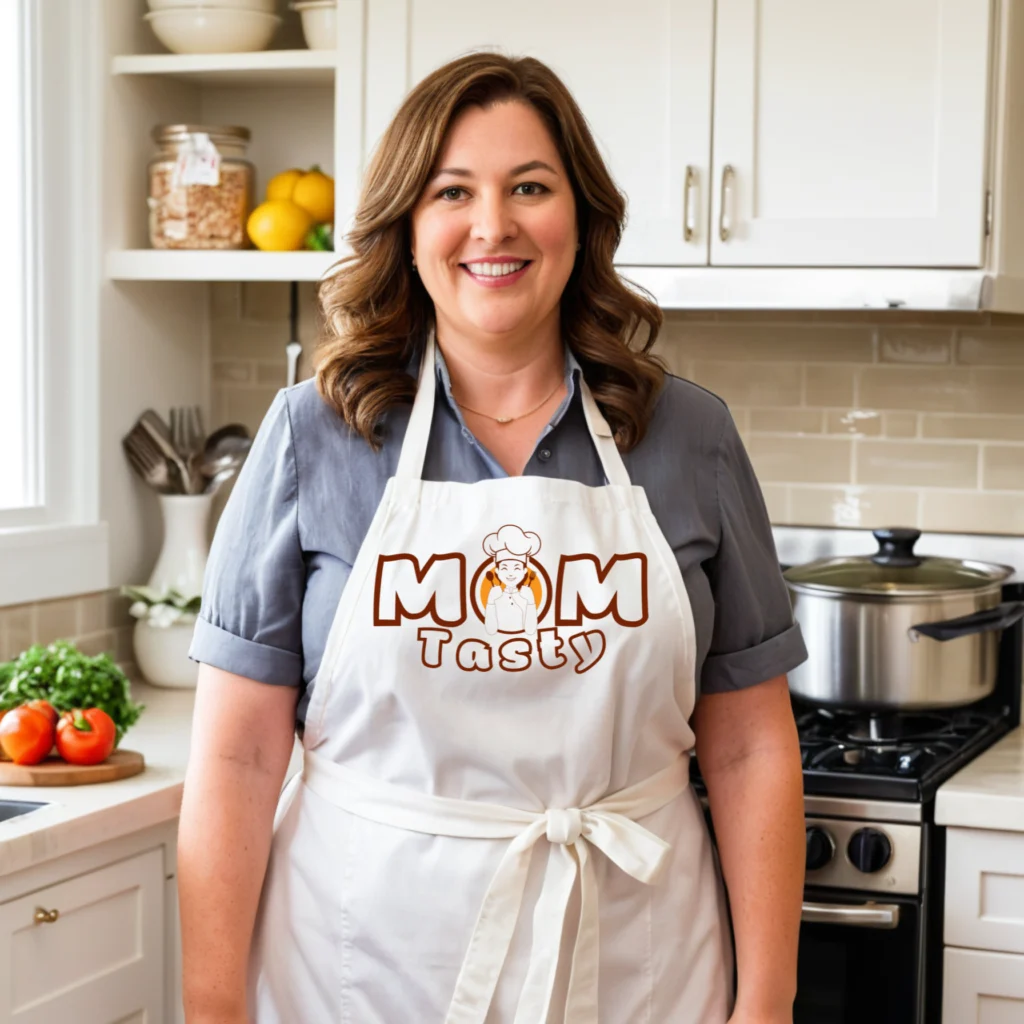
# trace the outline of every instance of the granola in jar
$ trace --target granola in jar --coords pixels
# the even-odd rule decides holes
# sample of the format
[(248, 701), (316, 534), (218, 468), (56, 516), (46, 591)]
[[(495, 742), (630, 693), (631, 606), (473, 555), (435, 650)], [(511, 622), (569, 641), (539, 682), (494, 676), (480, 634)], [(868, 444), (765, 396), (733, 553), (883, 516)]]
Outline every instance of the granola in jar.
[(252, 207), (253, 165), (243, 157), (251, 134), (242, 126), (158, 125), (152, 133), (160, 151), (148, 166), (149, 194), (149, 229), (151, 246), (160, 249), (243, 249), (249, 247), (245, 224)]

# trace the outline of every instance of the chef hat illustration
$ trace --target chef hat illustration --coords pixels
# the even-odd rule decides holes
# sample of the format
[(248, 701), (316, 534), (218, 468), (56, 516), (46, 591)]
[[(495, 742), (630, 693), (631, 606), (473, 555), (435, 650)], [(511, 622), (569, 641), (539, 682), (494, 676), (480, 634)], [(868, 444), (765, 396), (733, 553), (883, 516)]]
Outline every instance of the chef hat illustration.
[(526, 532), (516, 525), (509, 524), (502, 527), (496, 532), (489, 535), (484, 539), (483, 546), (486, 553), (491, 556), (495, 563), (509, 559), (514, 559), (526, 563), (530, 557), (538, 552), (541, 547), (541, 539), (536, 533)]

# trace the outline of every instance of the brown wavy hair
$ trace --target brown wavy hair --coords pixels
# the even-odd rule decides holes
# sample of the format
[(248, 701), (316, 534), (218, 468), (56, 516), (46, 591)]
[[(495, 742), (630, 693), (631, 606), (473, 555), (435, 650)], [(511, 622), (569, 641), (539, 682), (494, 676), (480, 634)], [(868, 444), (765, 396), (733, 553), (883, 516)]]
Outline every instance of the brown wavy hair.
[(391, 407), (412, 402), (417, 384), (407, 369), (434, 325), (434, 303), (410, 265), (410, 215), (437, 165), (450, 126), (464, 109), (518, 100), (534, 108), (551, 133), (571, 182), (576, 202), (580, 251), (560, 301), (561, 334), (577, 358), (587, 381), (622, 450), (633, 448), (644, 436), (665, 373), (661, 363), (650, 351), (663, 321), (661, 310), (648, 294), (627, 287), (612, 265), (625, 223), (625, 199), (610, 176), (583, 115), (566, 86), (548, 66), (533, 58), (512, 58), (495, 52), (473, 52), (446, 64), (426, 77), (411, 91), (386, 130), (366, 172), (352, 230), (346, 236), (352, 251), (320, 286), (320, 303), (326, 328), (317, 352), (316, 383), (321, 396), (376, 449), (381, 444), (383, 416)]

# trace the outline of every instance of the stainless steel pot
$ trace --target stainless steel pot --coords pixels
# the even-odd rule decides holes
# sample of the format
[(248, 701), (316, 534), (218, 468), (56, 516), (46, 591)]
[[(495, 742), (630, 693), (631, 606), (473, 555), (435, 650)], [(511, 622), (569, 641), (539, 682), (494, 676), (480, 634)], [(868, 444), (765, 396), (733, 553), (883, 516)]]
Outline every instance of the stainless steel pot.
[(1003, 565), (916, 555), (913, 549), (921, 531), (908, 529), (874, 530), (880, 549), (873, 555), (819, 560), (787, 569), (784, 575), (810, 659), (789, 674), (790, 691), (798, 697), (822, 705), (879, 710), (920, 709), (966, 705), (988, 696), (995, 687), (999, 633), (1024, 617), (1024, 602), (1001, 603), (1001, 585), (1014, 570)]

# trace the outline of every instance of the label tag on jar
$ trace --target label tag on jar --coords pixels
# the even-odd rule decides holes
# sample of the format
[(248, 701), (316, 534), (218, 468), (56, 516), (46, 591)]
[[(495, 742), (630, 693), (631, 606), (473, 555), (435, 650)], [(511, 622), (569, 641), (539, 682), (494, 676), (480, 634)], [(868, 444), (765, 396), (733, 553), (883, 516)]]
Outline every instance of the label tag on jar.
[(196, 185), (205, 185), (216, 186), (220, 184), (220, 154), (206, 133), (192, 133), (180, 145), (179, 154), (175, 163), (172, 175), (172, 187)]

